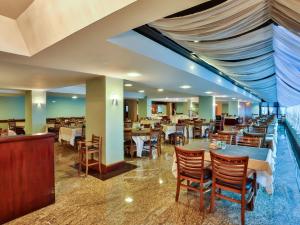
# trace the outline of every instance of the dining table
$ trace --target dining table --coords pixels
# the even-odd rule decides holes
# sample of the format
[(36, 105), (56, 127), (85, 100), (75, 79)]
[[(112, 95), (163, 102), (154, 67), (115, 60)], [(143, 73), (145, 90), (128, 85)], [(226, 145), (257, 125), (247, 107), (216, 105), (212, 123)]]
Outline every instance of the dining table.
[(80, 127), (60, 127), (59, 132), (59, 137), (58, 139), (61, 144), (63, 140), (64, 141), (68, 141), (71, 146), (75, 146), (75, 138), (81, 136), (82, 136), (82, 128)]
[[(176, 132), (176, 124), (163, 124), (162, 126), (162, 130), (165, 134), (165, 140), (167, 140), (169, 139), (169, 135)], [(202, 124), (202, 136), (204, 136), (206, 129), (208, 129), (210, 124), (209, 123), (206, 123)], [(192, 124), (188, 126), (189, 132), (189, 138), (193, 138), (193, 132), (194, 124), (193, 126)], [(187, 137), (187, 128), (185, 128), (185, 137)]]
[[(249, 157), (248, 168), (256, 170), (257, 174), (257, 181), (261, 186), (265, 188), (266, 192), (269, 194), (273, 194), (273, 174), (275, 170), (275, 162), (272, 150), (268, 148), (261, 148), (244, 146), (234, 145), (226, 145), (225, 149), (211, 150), (219, 154), (229, 156), (237, 156), (235, 157), (247, 156)], [(196, 140), (182, 147), (186, 150), (205, 150), (205, 161), (209, 162), (211, 161), (210, 156), (210, 149), (209, 147), (210, 141)], [(172, 174), (177, 178), (177, 170), (176, 155), (174, 152), (173, 159), (172, 170)]]
[(136, 145), (137, 155), (137, 157), (142, 157), (142, 152), (144, 148), (144, 142), (148, 140), (150, 136), (150, 128), (145, 128), (141, 129), (133, 128), (131, 130), (132, 134), (132, 138)]

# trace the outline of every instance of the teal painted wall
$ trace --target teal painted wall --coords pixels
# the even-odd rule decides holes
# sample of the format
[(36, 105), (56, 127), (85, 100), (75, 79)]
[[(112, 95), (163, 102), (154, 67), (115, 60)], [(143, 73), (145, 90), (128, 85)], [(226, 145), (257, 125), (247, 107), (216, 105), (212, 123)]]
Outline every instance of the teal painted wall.
[(23, 96), (0, 96), (0, 120), (15, 119), (24, 119), (25, 117), (25, 97)]
[(85, 116), (85, 98), (80, 97), (76, 99), (72, 99), (71, 97), (57, 96), (47, 96), (47, 105), (46, 110), (47, 114), (47, 118), (66, 117), (80, 117)]

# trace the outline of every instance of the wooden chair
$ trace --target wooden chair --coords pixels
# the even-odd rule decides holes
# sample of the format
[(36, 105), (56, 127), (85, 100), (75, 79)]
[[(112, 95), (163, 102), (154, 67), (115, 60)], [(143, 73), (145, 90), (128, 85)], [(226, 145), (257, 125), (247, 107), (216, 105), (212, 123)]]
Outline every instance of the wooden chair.
[(14, 120), (8, 120), (8, 129), (11, 130), (15, 131), (16, 129), (16, 121)]
[(141, 126), (143, 126), (145, 128), (151, 128), (151, 124), (141, 124)]
[(130, 155), (132, 159), (135, 151), (134, 148), (134, 141), (132, 139), (132, 130), (127, 128), (128, 129), (124, 129), (124, 150), (125, 154)]
[[(246, 224), (245, 223), (245, 214), (246, 206), (250, 211), (254, 210), (254, 202), (257, 190), (256, 177), (256, 171), (252, 170), (248, 170), (248, 156), (244, 157), (230, 157), (217, 154), (210, 151), (212, 167), (212, 188), (211, 197), (210, 212), (213, 212), (215, 205), (215, 201), (216, 197), (227, 200), (233, 202), (241, 204), (241, 221), (242, 225)], [(222, 194), (222, 190), (232, 192), (240, 195), (242, 197), (239, 199), (233, 198)]]
[(264, 147), (265, 146), (266, 134), (264, 133), (257, 133), (243, 132), (244, 137), (250, 137), (259, 138), (261, 139), (261, 143), (260, 147)]
[(210, 140), (214, 139), (218, 141), (225, 141), (226, 143), (227, 144), (231, 145), (232, 143), (232, 135), (228, 134), (211, 134), (210, 136)]
[(256, 133), (265, 133), (266, 135), (267, 131), (267, 127), (265, 126), (253, 126), (251, 132)]
[[(97, 135), (92, 135), (92, 140), (90, 141), (79, 141), (79, 146), (78, 150), (79, 158), (78, 175), (80, 175), (83, 165), (85, 168), (85, 176), (89, 175), (88, 174), (88, 169), (93, 166), (98, 165), (99, 173), (101, 174), (102, 151), (102, 137), (96, 136)], [(98, 160), (94, 159), (95, 154), (98, 154)]]
[(219, 131), (218, 134), (225, 135), (230, 135), (232, 139), (231, 141), (232, 145), (234, 143), (236, 143), (236, 139), (238, 132), (239, 131)]
[(132, 122), (124, 122), (124, 128), (132, 128)]
[(169, 135), (169, 139), (172, 144), (173, 142), (175, 146), (176, 145), (182, 143), (183, 146), (185, 143), (185, 131), (186, 127), (187, 126), (183, 125), (176, 124), (176, 128), (175, 133), (173, 133)]
[(237, 139), (236, 144), (242, 146), (256, 147), (260, 148), (262, 144), (262, 139), (259, 137), (240, 136), (237, 136)]
[(161, 134), (162, 132), (160, 128), (155, 128), (150, 130), (150, 136), (148, 140), (144, 142), (144, 150), (149, 150), (149, 158), (152, 158), (153, 154), (153, 150), (157, 150), (157, 153), (159, 157), (161, 154)]
[[(176, 158), (177, 164), (177, 183), (176, 196), (175, 200), (178, 201), (180, 191), (180, 187), (183, 187), (187, 189), (195, 191), (200, 193), (200, 210), (204, 210), (204, 193), (211, 189), (210, 187), (205, 189), (204, 184), (211, 180), (211, 171), (205, 167), (204, 162), (204, 154), (205, 150), (201, 150), (193, 151), (185, 150), (176, 146), (175, 147)], [(199, 188), (190, 185), (192, 181), (194, 183), (199, 183)], [(187, 184), (183, 184), (184, 181), (187, 181)]]
[(196, 139), (194, 138), (199, 137), (201, 138), (203, 136), (202, 131), (202, 123), (204, 123), (200, 120), (196, 120), (198, 121), (194, 121), (193, 134), (193, 138)]

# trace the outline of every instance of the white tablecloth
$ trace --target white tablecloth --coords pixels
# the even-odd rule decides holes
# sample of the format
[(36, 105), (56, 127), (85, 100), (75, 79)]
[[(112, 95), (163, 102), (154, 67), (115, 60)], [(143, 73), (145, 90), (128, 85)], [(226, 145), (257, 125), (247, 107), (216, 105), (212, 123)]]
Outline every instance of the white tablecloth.
[[(132, 136), (132, 138), (136, 145), (137, 153), (137, 157), (142, 157), (142, 152), (144, 148), (144, 143), (148, 138), (149, 140), (149, 136)], [(157, 151), (153, 151), (152, 153), (152, 157), (154, 160), (157, 156)], [(149, 149), (145, 149), (146, 151), (148, 150), (149, 152)]]
[(59, 134), (59, 143), (62, 140), (66, 141), (70, 143), (70, 145), (74, 146), (75, 142), (75, 137), (80, 136), (82, 136), (82, 128), (74, 128), (64, 127), (60, 127)]
[[(163, 132), (165, 133), (165, 137), (167, 141), (168, 140), (169, 134), (175, 133), (176, 131), (176, 125), (162, 125), (163, 129)], [(193, 127), (195, 126), (191, 125), (189, 127), (189, 138), (193, 138)], [(208, 126), (202, 126), (202, 135), (206, 134), (205, 133), (205, 130), (210, 127)], [(187, 131), (185, 127), (185, 137), (187, 137)]]

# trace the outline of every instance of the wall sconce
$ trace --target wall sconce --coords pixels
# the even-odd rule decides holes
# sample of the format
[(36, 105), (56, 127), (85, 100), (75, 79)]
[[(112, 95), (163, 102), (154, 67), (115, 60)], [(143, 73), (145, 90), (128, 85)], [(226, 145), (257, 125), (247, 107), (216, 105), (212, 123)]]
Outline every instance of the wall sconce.
[(112, 98), (112, 105), (113, 105), (117, 106), (118, 104), (118, 99), (116, 95), (113, 95)]

